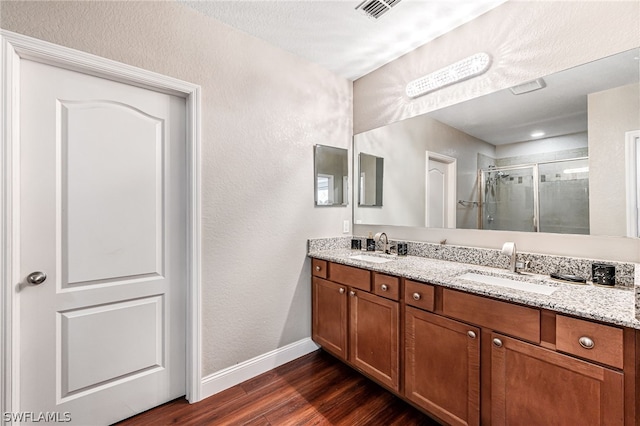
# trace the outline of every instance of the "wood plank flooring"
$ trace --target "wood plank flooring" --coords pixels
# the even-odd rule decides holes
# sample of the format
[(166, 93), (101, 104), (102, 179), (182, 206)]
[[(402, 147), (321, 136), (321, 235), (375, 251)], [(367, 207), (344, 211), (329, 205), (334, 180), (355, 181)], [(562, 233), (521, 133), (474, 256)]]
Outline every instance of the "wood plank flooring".
[(147, 425), (242, 425), (246, 426), (331, 425), (367, 425), (438, 426), (438, 423), (323, 351), (316, 351), (224, 391), (195, 404), (190, 404), (184, 399), (178, 399), (118, 423), (118, 426)]

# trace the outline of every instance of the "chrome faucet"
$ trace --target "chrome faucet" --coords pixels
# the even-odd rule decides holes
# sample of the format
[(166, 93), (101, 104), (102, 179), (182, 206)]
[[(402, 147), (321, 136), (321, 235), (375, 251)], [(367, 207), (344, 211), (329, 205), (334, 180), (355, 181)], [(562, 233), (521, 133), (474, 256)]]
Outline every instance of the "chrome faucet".
[(515, 243), (511, 242), (505, 242), (502, 248), (502, 253), (506, 255), (510, 256), (509, 271), (515, 273), (517, 272), (516, 261), (516, 247)]
[(513, 273), (519, 274), (520, 273), (519, 269), (525, 269), (529, 267), (529, 261), (525, 262), (517, 262), (516, 259), (517, 252), (515, 243), (511, 242), (508, 242), (503, 245), (502, 249), (502, 253), (506, 255), (510, 256), (509, 271)]
[[(378, 243), (382, 244), (382, 250), (384, 253), (389, 254), (389, 243), (388, 238), (385, 232), (383, 232), (376, 235), (378, 238)], [(384, 242), (383, 244), (382, 240), (384, 236)]]

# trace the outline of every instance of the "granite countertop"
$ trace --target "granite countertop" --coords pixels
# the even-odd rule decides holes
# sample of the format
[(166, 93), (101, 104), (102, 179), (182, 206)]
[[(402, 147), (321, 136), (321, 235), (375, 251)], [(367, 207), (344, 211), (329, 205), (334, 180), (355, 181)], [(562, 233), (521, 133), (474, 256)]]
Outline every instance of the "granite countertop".
[[(503, 300), (546, 309), (575, 316), (636, 329), (640, 329), (640, 320), (636, 319), (634, 288), (610, 287), (603, 287), (590, 284), (570, 284), (551, 279), (549, 276), (530, 274), (512, 274), (508, 270), (414, 256), (399, 256), (345, 249), (329, 249), (331, 250), (310, 251), (307, 256), (397, 276)], [(547, 295), (460, 279), (459, 276), (469, 272), (550, 286), (558, 288), (552, 295)], [(392, 258), (390, 262), (380, 263), (351, 259), (350, 256), (364, 254)]]

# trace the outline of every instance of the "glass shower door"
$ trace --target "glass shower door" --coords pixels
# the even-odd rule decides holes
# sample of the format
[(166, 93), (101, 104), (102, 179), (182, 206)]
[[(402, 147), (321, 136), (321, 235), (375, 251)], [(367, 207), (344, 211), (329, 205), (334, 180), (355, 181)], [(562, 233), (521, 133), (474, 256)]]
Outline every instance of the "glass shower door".
[(550, 162), (539, 164), (539, 198), (540, 220), (540, 232), (579, 234), (589, 234), (589, 177), (588, 158)]
[(534, 164), (525, 166), (503, 167), (492, 168), (481, 171), (481, 223), (482, 229), (536, 232), (537, 205), (536, 201), (537, 185), (537, 171)]

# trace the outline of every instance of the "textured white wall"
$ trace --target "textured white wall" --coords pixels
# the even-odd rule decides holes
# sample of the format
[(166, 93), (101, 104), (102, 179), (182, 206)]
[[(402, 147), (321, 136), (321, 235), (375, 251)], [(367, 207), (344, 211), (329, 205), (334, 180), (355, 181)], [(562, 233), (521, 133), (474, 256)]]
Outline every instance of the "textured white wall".
[[(606, 56), (640, 46), (640, 1), (522, 1), (512, 0), (394, 61), (355, 81), (353, 86), (354, 133), (356, 134), (515, 85)], [(499, 248), (505, 240), (515, 241), (520, 249), (531, 252), (580, 256), (623, 261), (640, 261), (640, 240), (625, 238), (463, 230), (441, 230), (406, 227), (380, 227), (354, 226), (354, 232), (362, 236), (371, 230), (376, 231), (385, 230), (391, 237), (413, 240), (438, 241), (446, 237), (449, 243), (472, 246)], [(492, 55), (494, 61), (489, 71), (483, 75), (413, 100), (407, 98), (404, 91), (407, 82), (475, 53), (483, 51)]]
[(202, 85), (203, 243), (203, 374), (207, 375), (303, 338), (310, 336), (310, 269), (306, 254), (306, 238), (340, 235), (343, 221), (350, 218), (350, 207), (314, 208), (313, 181), (313, 144), (319, 144), (350, 148), (352, 131), (352, 90), (350, 82), (321, 68), (173, 2), (48, 2), (2, 2), (0, 12), (2, 28), (102, 56)]

